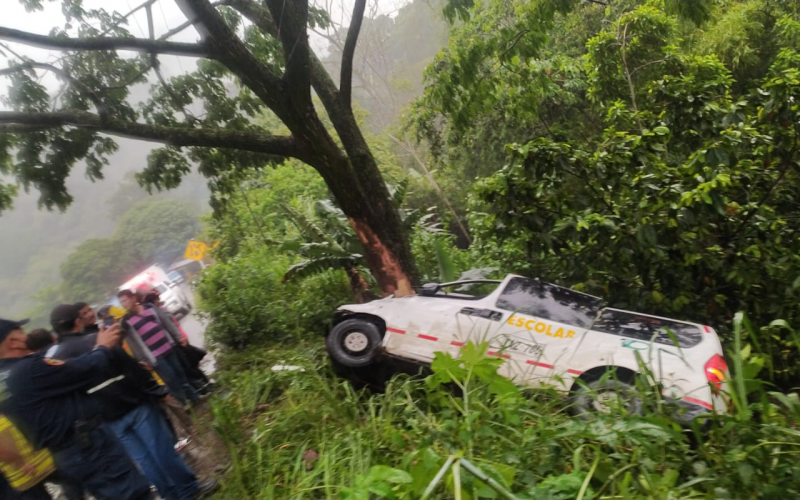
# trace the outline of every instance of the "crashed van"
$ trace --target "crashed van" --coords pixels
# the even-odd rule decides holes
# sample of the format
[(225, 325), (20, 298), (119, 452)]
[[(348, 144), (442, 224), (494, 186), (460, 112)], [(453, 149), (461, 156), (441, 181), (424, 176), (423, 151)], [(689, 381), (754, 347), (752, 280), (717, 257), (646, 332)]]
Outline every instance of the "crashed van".
[(690, 421), (700, 414), (726, 411), (728, 402), (725, 384), (728, 373), (719, 339), (714, 329), (709, 326), (607, 307), (600, 298), (538, 280), (510, 274), (502, 280), (472, 280), (422, 286), (417, 295), (397, 298), (390, 297), (364, 304), (342, 305), (335, 313), (333, 325), (326, 337), (326, 347), (334, 365), (357, 369), (383, 363), (387, 357), (425, 365), (431, 362), (437, 352), (446, 352), (457, 358), (465, 343), (488, 343), (487, 355), (503, 359), (498, 372), (522, 386), (548, 385), (570, 395), (574, 413), (608, 412), (613, 404), (622, 404), (631, 413), (639, 412), (643, 403), (635, 388), (636, 374), (646, 371), (662, 391), (664, 398), (677, 406), (680, 420)]

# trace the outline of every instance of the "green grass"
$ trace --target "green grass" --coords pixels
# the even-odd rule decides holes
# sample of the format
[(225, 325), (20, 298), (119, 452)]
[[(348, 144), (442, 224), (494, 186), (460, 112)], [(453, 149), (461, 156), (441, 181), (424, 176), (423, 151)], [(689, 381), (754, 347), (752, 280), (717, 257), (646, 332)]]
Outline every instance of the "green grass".
[[(518, 498), (542, 499), (783, 498), (800, 498), (800, 432), (796, 428), (800, 414), (798, 395), (767, 392), (752, 380), (732, 381), (737, 405), (733, 415), (715, 418), (709, 430), (683, 429), (666, 416), (669, 409), (659, 404), (643, 417), (624, 415), (622, 411), (581, 420), (568, 415), (566, 398), (548, 390), (521, 391), (495, 373), (498, 359), (480, 356), (479, 349), (456, 360), (441, 355), (434, 363), (434, 375), (423, 380), (397, 376), (382, 394), (360, 393), (331, 373), (319, 337), (308, 341), (223, 356), (218, 380), (226, 393), (211, 401), (217, 428), (230, 449), (233, 465), (217, 498), (310, 499), (421, 498), (428, 489), (429, 498), (502, 498), (501, 494), (464, 468), (472, 464)], [(752, 366), (763, 365), (745, 342), (740, 321), (736, 327), (740, 349), (727, 357), (744, 377), (754, 377)], [(269, 368), (277, 363), (304, 366), (305, 372), (274, 372)]]

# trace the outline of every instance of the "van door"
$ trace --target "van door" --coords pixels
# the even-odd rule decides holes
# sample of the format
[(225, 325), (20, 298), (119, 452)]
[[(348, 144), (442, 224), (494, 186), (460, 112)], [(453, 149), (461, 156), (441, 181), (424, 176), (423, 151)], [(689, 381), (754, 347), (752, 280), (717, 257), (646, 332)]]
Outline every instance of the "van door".
[(511, 360), (509, 364), (516, 371), (514, 378), (527, 384), (542, 383), (554, 383), (554, 378), (571, 370), (570, 362), (571, 354), (593, 322), (602, 306), (602, 299), (537, 280), (514, 276), (499, 295), (496, 305), (499, 310), (508, 311), (508, 316), (495, 338), (495, 342)]
[(608, 364), (622, 364), (635, 371), (642, 371), (639, 363), (644, 363), (655, 378), (665, 384), (672, 380), (682, 381), (695, 363), (703, 364), (707, 359), (693, 359), (697, 350), (691, 349), (701, 343), (704, 336), (700, 326), (693, 324), (629, 311), (607, 308), (602, 311), (592, 328), (595, 342), (615, 359), (603, 359)]

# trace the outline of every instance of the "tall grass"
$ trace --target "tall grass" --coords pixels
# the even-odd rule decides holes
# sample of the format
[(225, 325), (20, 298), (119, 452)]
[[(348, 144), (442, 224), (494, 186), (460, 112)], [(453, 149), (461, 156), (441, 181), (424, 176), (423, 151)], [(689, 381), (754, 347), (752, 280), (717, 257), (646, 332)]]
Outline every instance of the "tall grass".
[[(320, 341), (269, 349), (265, 348), (224, 358), (219, 378), (227, 393), (212, 401), (217, 428), (231, 450), (234, 465), (217, 498), (367, 499), (372, 498), (447, 498), (504, 498), (503, 490), (520, 499), (800, 498), (800, 430), (800, 401), (796, 395), (768, 391), (757, 379), (759, 367), (765, 366), (764, 354), (747, 339), (756, 337), (741, 316), (736, 317), (734, 342), (727, 356), (734, 373), (729, 386), (735, 405), (731, 415), (714, 416), (685, 430), (658, 408), (643, 416), (629, 416), (622, 410), (578, 420), (569, 415), (565, 397), (547, 389), (522, 391), (495, 372), (500, 359), (484, 357), (480, 347), (465, 352), (458, 361), (441, 354), (433, 364), (433, 375), (423, 380), (398, 375), (380, 395), (357, 391), (330, 372)], [(296, 364), (306, 371), (271, 371), (274, 364)], [(641, 384), (642, 398), (649, 398), (650, 387)]]

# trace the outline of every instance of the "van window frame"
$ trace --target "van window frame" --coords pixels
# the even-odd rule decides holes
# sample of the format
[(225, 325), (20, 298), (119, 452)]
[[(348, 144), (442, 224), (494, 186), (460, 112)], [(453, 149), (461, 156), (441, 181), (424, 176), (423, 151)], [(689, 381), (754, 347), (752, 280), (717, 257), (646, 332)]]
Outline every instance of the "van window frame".
[[(590, 329), (597, 332), (634, 340), (678, 347), (682, 349), (690, 349), (699, 345), (703, 342), (704, 334), (702, 328), (693, 323), (667, 318), (658, 317), (629, 311), (610, 308), (604, 308), (598, 314), (595, 321)], [(654, 336), (655, 331), (651, 331), (645, 336), (640, 334), (639, 336), (623, 333), (612, 328), (605, 328), (602, 324), (598, 324), (606, 313), (624, 315), (630, 316), (632, 321), (636, 321), (641, 318), (647, 318), (651, 323), (658, 322), (669, 322), (674, 325), (683, 325), (686, 330), (691, 329), (697, 330), (691, 333), (695, 336), (686, 335), (690, 332), (673, 329), (668, 326), (662, 327), (654, 326), (664, 332)], [(676, 345), (666, 332), (671, 331), (678, 343)]]
[[(605, 304), (603, 299), (564, 287), (541, 281), (540, 280), (516, 276), (508, 281), (503, 289), (501, 290), (495, 303), (496, 308), (516, 313), (559, 323), (583, 329), (589, 329), (592, 325)], [(508, 295), (508, 290), (513, 286), (522, 281), (523, 286), (537, 285), (549, 290), (584, 300), (587, 306), (592, 308), (594, 314), (587, 314), (585, 318), (589, 321), (579, 323), (573, 321), (565, 320), (563, 315), (555, 317), (557, 315), (550, 313), (545, 305), (544, 311), (548, 311), (547, 314), (518, 307), (510, 307), (508, 299), (503, 298)], [(531, 292), (529, 295), (533, 296)]]

